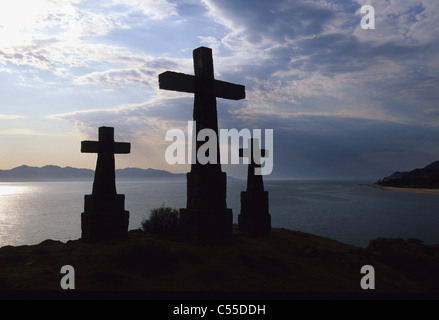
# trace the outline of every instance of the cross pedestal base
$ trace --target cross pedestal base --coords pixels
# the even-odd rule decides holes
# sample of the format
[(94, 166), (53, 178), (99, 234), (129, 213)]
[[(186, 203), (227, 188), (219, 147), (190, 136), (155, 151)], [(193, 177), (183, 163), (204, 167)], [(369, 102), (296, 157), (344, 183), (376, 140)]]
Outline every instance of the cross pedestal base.
[(241, 194), (241, 212), (238, 216), (238, 227), (241, 232), (256, 236), (265, 236), (270, 234), (271, 226), (271, 216), (268, 211), (268, 191), (251, 192), (247, 191), (243, 191)]
[(188, 240), (203, 243), (208, 243), (223, 242), (231, 238), (232, 234), (233, 218), (232, 209), (225, 209), (222, 211), (212, 211), (182, 208), (180, 211), (180, 221), (184, 237)]
[(187, 207), (180, 210), (181, 225), (184, 237), (189, 240), (200, 242), (221, 242), (231, 237), (233, 225), (233, 215), (232, 210), (227, 208), (226, 201), (226, 186), (227, 180), (226, 173), (220, 171), (219, 167), (206, 165), (193, 168), (191, 172), (187, 173)]
[(95, 241), (126, 238), (128, 234), (129, 212), (124, 209), (124, 204), (125, 196), (121, 195), (103, 196), (85, 195), (85, 210), (81, 215), (82, 240), (89, 242)]

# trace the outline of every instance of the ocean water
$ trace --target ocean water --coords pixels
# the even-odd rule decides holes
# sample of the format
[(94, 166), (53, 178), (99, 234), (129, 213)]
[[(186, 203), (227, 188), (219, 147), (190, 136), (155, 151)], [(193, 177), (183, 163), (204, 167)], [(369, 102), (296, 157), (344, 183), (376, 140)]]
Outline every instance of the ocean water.
[[(265, 180), (264, 184), (269, 193), (269, 204), (273, 227), (279, 227), (311, 233), (365, 248), (372, 239), (379, 237), (401, 238), (420, 238), (427, 244), (439, 244), (439, 195), (411, 193), (380, 190), (361, 185), (372, 181), (275, 181)], [(64, 241), (81, 238), (80, 214), (83, 210), (84, 194), (91, 194), (92, 181), (66, 181), (64, 182), (0, 182), (0, 246), (11, 245), (15, 246), (35, 244), (47, 239), (52, 239)], [(125, 206), (130, 212), (130, 229), (138, 229), (143, 219), (147, 218), (151, 209), (163, 205), (177, 208), (186, 207), (186, 180), (170, 180), (154, 181), (117, 179), (117, 192), (126, 195)], [(246, 181), (228, 180), (227, 206), (233, 210), (235, 224), (240, 210), (240, 192), (245, 190)]]

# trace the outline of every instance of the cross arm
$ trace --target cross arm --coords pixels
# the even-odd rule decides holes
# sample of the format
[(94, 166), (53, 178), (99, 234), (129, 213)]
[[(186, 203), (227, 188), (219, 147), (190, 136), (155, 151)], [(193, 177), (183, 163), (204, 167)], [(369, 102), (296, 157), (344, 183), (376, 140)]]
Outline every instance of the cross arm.
[(219, 80), (215, 80), (214, 84), (214, 88), (216, 97), (221, 98), (233, 100), (238, 100), (245, 99), (245, 86), (231, 83)]
[[(106, 147), (100, 145), (100, 142), (96, 141), (82, 141), (81, 144), (81, 152), (84, 153), (98, 153), (105, 150), (106, 148)], [(114, 146), (114, 148), (113, 152), (116, 154), (126, 154), (130, 153), (130, 143), (122, 142), (115, 142), (113, 146)], [(101, 148), (105, 148), (105, 149), (101, 149)]]
[[(159, 89), (191, 93), (195, 93), (195, 76), (169, 71), (167, 71), (159, 75)], [(219, 80), (214, 80), (214, 93), (216, 97), (221, 98), (235, 100), (245, 99), (245, 86), (231, 83)]]
[(97, 153), (99, 150), (99, 142), (95, 141), (82, 141), (81, 144), (81, 153)]
[(169, 71), (167, 71), (159, 75), (159, 87), (160, 89), (176, 91), (191, 93), (195, 93), (195, 76)]
[(114, 153), (119, 154), (126, 154), (130, 153), (130, 143), (122, 142), (118, 142), (114, 143)]

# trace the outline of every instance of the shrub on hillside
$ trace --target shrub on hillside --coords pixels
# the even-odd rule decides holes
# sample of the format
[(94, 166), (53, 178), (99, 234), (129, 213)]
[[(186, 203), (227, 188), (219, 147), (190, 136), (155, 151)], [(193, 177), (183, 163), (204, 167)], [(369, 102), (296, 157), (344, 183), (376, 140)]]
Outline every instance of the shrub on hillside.
[(179, 234), (179, 226), (180, 218), (179, 211), (173, 208), (162, 205), (161, 207), (152, 209), (151, 210), (149, 218), (144, 219), (141, 224), (141, 228), (144, 232), (156, 234), (161, 235), (166, 235), (175, 236)]

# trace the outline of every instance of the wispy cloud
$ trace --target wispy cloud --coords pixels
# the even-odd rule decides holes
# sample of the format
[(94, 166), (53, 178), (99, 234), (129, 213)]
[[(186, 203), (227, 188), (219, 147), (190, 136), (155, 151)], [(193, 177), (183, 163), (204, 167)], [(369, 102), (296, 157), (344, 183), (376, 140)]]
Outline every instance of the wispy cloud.
[(167, 17), (172, 16), (178, 16), (177, 9), (177, 4), (170, 2), (166, 0), (111, 0), (108, 5), (113, 6), (121, 6), (127, 9), (128, 14), (136, 13), (140, 13), (146, 17), (155, 20), (161, 20)]
[(16, 129), (12, 129), (8, 130), (0, 131), (0, 135), (16, 135), (35, 136), (51, 136), (51, 134), (49, 133), (45, 133), (37, 131), (31, 129), (23, 128), (20, 128)]
[(123, 56), (122, 54), (117, 57), (113, 57), (119, 60), (118, 66), (126, 66), (125, 68), (111, 69), (103, 71), (96, 71), (80, 76), (75, 79), (76, 84), (86, 85), (88, 84), (99, 85), (105, 87), (121, 87), (127, 85), (138, 85), (148, 87), (152, 89), (158, 89), (158, 74), (164, 70), (174, 68), (180, 68), (181, 63), (175, 59), (163, 58), (153, 58), (149, 56)]
[(246, 78), (248, 95), (246, 108), (238, 110), (247, 116), (270, 113), (282, 116), (307, 113), (350, 116), (355, 115), (367, 119), (378, 119), (409, 123), (422, 122), (427, 125), (436, 125), (437, 121), (425, 116), (421, 110), (439, 98), (439, 63), (436, 57), (439, 52), (439, 42), (435, 32), (439, 27), (436, 17), (439, 13), (439, 3), (434, 1), (372, 1), (376, 14), (376, 29), (367, 31), (360, 28), (362, 1), (329, 2), (325, 1), (277, 1), (251, 3), (247, 1), (220, 1), (202, 0), (211, 17), (228, 28), (229, 32), (219, 40), (222, 48), (226, 48), (234, 53), (235, 62), (231, 64), (221, 60), (216, 61), (235, 72), (234, 66), (241, 63), (240, 74)]
[[(126, 15), (130, 13), (137, 14), (157, 20), (177, 14), (176, 5), (163, 0), (159, 1), (123, 1), (115, 0), (108, 3), (98, 2), (92, 7), (87, 7), (88, 4), (80, 0), (18, 0), (11, 3), (0, 3), (0, 64), (6, 65), (27, 66), (40, 70), (53, 72), (56, 76), (65, 76), (71, 73), (70, 68), (89, 68), (81, 70), (86, 72), (84, 76), (100, 71), (92, 70), (105, 63), (109, 68), (103, 72), (108, 72), (120, 63), (126, 64), (136, 56), (126, 48), (96, 40), (108, 35), (113, 30), (130, 28)], [(127, 9), (123, 13), (121, 7)]]
[(22, 119), (26, 117), (22, 115), (16, 115), (4, 114), (0, 114), (0, 119), (3, 120), (11, 120)]
[(157, 168), (167, 169), (171, 171), (183, 172), (188, 169), (187, 166), (177, 168), (166, 164), (164, 157), (168, 143), (165, 142), (165, 136), (168, 129), (175, 128), (180, 128), (187, 131), (187, 121), (191, 119), (192, 111), (192, 103), (191, 99), (183, 98), (172, 98), (149, 101), (141, 104), (126, 105), (105, 109), (93, 109), (81, 111), (50, 115), (48, 118), (61, 120), (73, 123), (75, 129), (78, 135), (83, 139), (96, 139), (97, 128), (101, 126), (110, 126), (115, 128), (115, 136), (116, 140), (132, 142), (132, 153), (139, 159), (146, 159), (148, 164), (137, 164), (143, 167), (151, 166)]

